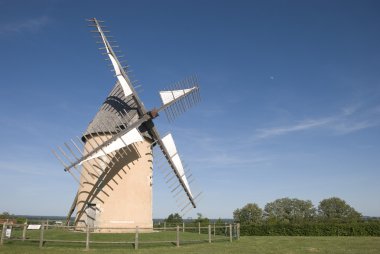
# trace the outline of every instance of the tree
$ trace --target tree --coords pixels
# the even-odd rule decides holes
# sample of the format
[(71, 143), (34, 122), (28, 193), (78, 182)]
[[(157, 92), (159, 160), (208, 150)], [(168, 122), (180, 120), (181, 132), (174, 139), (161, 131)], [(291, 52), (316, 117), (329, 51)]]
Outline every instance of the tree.
[(169, 224), (179, 224), (183, 222), (183, 220), (181, 216), (177, 213), (173, 214), (170, 214), (167, 218), (166, 220), (165, 218), (165, 222)]
[(261, 208), (255, 203), (249, 203), (240, 209), (236, 209), (233, 213), (233, 217), (235, 222), (238, 222), (242, 224), (257, 223), (261, 221), (262, 219), (263, 212)]
[(210, 222), (208, 218), (206, 217), (202, 217), (204, 216), (200, 213), (197, 213), (198, 218), (193, 222), (198, 223), (200, 223), (202, 225), (208, 225)]
[(10, 218), (10, 214), (7, 212), (2, 212), (4, 213), (0, 214), (0, 219), (9, 219)]
[(225, 233), (225, 225), (226, 223), (220, 218), (218, 218), (214, 223), (215, 229), (215, 233), (219, 235), (224, 235)]
[(351, 221), (354, 220), (358, 220), (361, 218), (361, 214), (354, 209), (354, 208), (349, 205), (343, 200), (337, 197), (330, 197), (332, 198), (325, 199), (321, 201), (318, 207), (318, 214), (322, 219), (333, 220), (347, 220)]
[(214, 224), (219, 225), (223, 225), (226, 223), (219, 217), (214, 223)]
[(266, 204), (264, 209), (265, 215), (269, 222), (299, 222), (306, 221), (310, 220), (314, 218), (316, 214), (316, 210), (310, 200), (303, 200), (286, 198), (282, 198)]
[(17, 217), (13, 214), (9, 214), (11, 213), (4, 211), (6, 212), (1, 213), (0, 215), (0, 219), (5, 219), (16, 220), (17, 225), (18, 224), (21, 224), (25, 222), (26, 220), (26, 218), (22, 217)]
[(0, 219), (10, 219), (14, 217), (10, 214), (10, 213), (5, 211), (5, 213), (4, 211), (1, 215), (0, 213)]

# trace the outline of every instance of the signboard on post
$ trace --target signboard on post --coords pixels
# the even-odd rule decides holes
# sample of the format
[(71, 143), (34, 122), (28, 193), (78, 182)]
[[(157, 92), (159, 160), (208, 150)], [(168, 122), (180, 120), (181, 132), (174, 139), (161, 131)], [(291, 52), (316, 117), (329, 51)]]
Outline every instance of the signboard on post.
[(32, 224), (28, 225), (27, 229), (30, 230), (30, 229), (33, 230), (39, 230), (41, 227), (41, 225), (37, 225)]
[(12, 229), (11, 228), (7, 228), (5, 234), (6, 237), (9, 238), (11, 237), (11, 233)]

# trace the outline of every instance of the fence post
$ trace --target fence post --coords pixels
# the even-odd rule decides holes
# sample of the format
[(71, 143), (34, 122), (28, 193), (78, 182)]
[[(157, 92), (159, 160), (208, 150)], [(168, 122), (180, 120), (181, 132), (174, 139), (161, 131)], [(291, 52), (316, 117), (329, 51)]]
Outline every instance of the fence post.
[(89, 244), (90, 238), (90, 230), (89, 225), (86, 225), (86, 250), (89, 250), (90, 246)]
[(230, 238), (230, 242), (232, 242), (232, 224), (229, 224), (229, 232)]
[(135, 249), (137, 250), (138, 249), (139, 239), (139, 226), (136, 226), (135, 241)]
[(6, 222), (3, 223), (3, 224), (0, 240), (0, 245), (3, 245), (4, 238), (5, 234), (6, 226)]
[(198, 228), (199, 236), (201, 234), (200, 223), (199, 221), (198, 223)]
[(209, 223), (208, 228), (208, 240), (210, 244), (211, 242), (211, 226)]
[(164, 222), (164, 231), (166, 231), (166, 222)]
[(176, 246), (179, 247), (180, 243), (179, 228), (178, 224), (177, 226), (177, 227), (176, 231), (177, 229), (176, 236)]
[(183, 221), (182, 226), (182, 231), (185, 232), (185, 223)]
[(44, 231), (44, 223), (43, 221), (40, 229), (40, 236), (39, 247), (42, 248), (43, 246)]
[(237, 238), (239, 241), (240, 237), (240, 223), (237, 223)]
[(214, 221), (213, 228), (214, 232), (213, 233), (215, 238), (216, 232), (215, 222)]
[(24, 224), (22, 236), (22, 241), (25, 241), (26, 237), (27, 223), (26, 221)]

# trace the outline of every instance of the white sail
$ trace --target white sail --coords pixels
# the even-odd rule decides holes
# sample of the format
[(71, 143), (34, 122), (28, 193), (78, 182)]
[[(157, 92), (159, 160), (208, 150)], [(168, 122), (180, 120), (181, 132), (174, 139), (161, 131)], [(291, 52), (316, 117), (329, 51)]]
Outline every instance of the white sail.
[(133, 93), (128, 82), (122, 74), (120, 67), (120, 66), (109, 48), (109, 45), (99, 25), (97, 28), (100, 34), (109, 58), (115, 71), (116, 76), (122, 87), (125, 97), (126, 97), (132, 94)]
[(177, 90), (167, 91), (159, 91), (161, 99), (164, 105), (169, 103), (182, 96), (184, 96), (189, 93), (195, 89), (197, 89), (197, 87), (191, 87), (193, 88)]
[(181, 178), (189, 194), (192, 196), (191, 190), (187, 180), (181, 160), (177, 152), (177, 150), (172, 136), (170, 133), (161, 139), (172, 160), (176, 168), (177, 173)]
[(81, 164), (86, 161), (102, 156), (104, 156), (129, 145), (133, 143), (139, 142), (143, 141), (143, 138), (137, 129), (138, 128), (133, 129), (103, 148), (91, 156), (80, 163)]

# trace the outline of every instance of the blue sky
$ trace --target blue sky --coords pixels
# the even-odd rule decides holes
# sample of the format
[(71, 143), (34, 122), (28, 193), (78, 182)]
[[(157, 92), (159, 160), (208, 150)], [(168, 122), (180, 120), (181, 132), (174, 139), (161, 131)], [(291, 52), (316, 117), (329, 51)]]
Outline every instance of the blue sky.
[[(0, 210), (18, 214), (47, 215), (66, 215), (78, 186), (51, 154), (50, 149), (83, 132), (115, 82), (84, 19), (95, 17), (106, 21), (133, 71), (134, 78), (141, 83), (140, 95), (148, 109), (159, 104), (158, 91), (187, 76), (196, 73), (200, 79), (202, 102), (170, 124), (161, 116), (156, 123), (162, 134), (172, 132), (180, 152), (195, 176), (195, 187), (203, 191), (203, 197), (198, 208), (187, 215), (194, 217), (197, 211), (210, 218), (231, 217), (233, 210), (251, 202), (257, 203), (263, 208), (266, 203), (282, 197), (309, 199), (316, 205), (323, 199), (335, 196), (342, 198), (364, 215), (380, 216), (380, 201), (377, 196), (380, 191), (380, 70), (380, 3), (376, 1), (21, 1), (8, 1), (0, 0), (0, 87), (0, 179), (2, 191), (0, 198)], [(160, 218), (178, 210), (160, 171), (154, 170), (154, 217)]]

